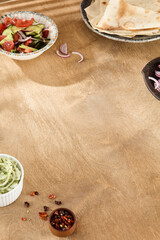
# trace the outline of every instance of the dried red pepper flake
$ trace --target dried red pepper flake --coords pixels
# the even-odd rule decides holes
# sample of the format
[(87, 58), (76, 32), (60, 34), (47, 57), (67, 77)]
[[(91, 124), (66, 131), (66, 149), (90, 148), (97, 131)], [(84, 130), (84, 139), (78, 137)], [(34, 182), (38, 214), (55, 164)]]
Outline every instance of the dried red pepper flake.
[(56, 206), (57, 205), (61, 205), (63, 203), (60, 201), (55, 201)]
[(28, 208), (30, 206), (29, 202), (24, 202), (24, 206)]
[(49, 211), (49, 207), (45, 206), (43, 207), (45, 212), (48, 211)]
[(26, 221), (27, 219), (23, 217), (21, 219), (22, 221)]
[(49, 199), (55, 199), (57, 197), (53, 194), (50, 194), (49, 197)]
[(47, 220), (48, 214), (45, 212), (39, 212), (39, 216), (44, 220)]
[(35, 196), (35, 191), (34, 191), (30, 193), (30, 196)]
[(30, 193), (30, 197), (31, 196), (39, 195), (40, 194), (36, 191), (34, 191)]

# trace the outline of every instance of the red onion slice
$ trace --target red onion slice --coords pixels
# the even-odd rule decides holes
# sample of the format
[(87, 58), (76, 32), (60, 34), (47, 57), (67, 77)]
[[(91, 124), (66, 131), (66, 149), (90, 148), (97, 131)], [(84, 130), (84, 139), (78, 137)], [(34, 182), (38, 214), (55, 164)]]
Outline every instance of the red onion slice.
[(160, 78), (160, 71), (155, 71), (155, 73), (156, 77)]
[(60, 52), (65, 55), (69, 54), (68, 53), (67, 48), (67, 43), (65, 43), (61, 45), (60, 48)]
[(155, 82), (154, 85), (155, 89), (160, 92), (160, 79), (158, 80), (154, 79), (156, 78), (150, 77), (149, 78), (149, 79)]
[(21, 30), (17, 32), (19, 36), (20, 35), (22, 38), (23, 40), (24, 38), (25, 40), (26, 36)]
[(30, 37), (25, 38), (27, 39), (19, 39), (18, 42), (24, 42), (29, 40), (30, 39), (32, 38)]
[(70, 55), (66, 55), (60, 54), (61, 53), (57, 50), (56, 52), (59, 57), (65, 58), (70, 57)]
[(154, 83), (154, 86), (156, 90), (160, 92), (160, 80), (158, 80), (158, 82), (159, 86), (157, 88), (157, 83)]
[(80, 56), (82, 58), (77, 62), (80, 63), (82, 62), (84, 58), (82, 54), (78, 52), (72, 52), (72, 54), (75, 54)]

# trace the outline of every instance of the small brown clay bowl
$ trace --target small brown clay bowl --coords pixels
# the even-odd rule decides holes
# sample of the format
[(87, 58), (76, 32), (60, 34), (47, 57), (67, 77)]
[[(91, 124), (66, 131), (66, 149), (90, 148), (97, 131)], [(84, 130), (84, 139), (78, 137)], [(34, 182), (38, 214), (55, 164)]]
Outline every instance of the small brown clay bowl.
[[(49, 220), (49, 227), (51, 231), (55, 236), (60, 237), (67, 237), (71, 235), (75, 231), (76, 225), (76, 218), (74, 213), (70, 210), (66, 208), (60, 208), (56, 209), (53, 211), (52, 212), (50, 215)], [(62, 230), (58, 230), (51, 225), (51, 220), (53, 215), (55, 211), (59, 210), (57, 211), (62, 210), (67, 211), (73, 216), (74, 222), (71, 228), (67, 230), (63, 231)]]
[(160, 100), (160, 92), (155, 89), (154, 86), (154, 82), (149, 79), (149, 77), (152, 77), (157, 79), (157, 77), (155, 77), (155, 70), (160, 71), (160, 68), (159, 70), (158, 65), (160, 65), (160, 57), (155, 59), (154, 59), (148, 63), (147, 64), (143, 69), (142, 72), (146, 86), (153, 96), (159, 100)]

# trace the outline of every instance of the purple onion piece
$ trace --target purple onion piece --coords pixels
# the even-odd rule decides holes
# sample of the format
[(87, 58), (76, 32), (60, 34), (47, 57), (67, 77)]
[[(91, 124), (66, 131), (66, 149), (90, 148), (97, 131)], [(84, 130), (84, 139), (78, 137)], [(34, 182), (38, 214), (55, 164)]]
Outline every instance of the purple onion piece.
[(160, 79), (158, 80), (157, 80), (154, 78), (153, 77), (149, 77), (150, 80), (154, 81), (154, 86), (156, 90), (160, 92)]
[(155, 76), (159, 78), (160, 78), (160, 71), (155, 71)]
[(27, 38), (26, 37), (26, 36), (21, 30), (16, 33), (20, 34), (23, 39)]
[(80, 56), (82, 58), (77, 62), (80, 63), (82, 62), (84, 58), (82, 54), (78, 52), (72, 52), (72, 54), (75, 54)]
[(67, 48), (67, 43), (65, 43), (61, 45), (60, 48), (60, 52), (65, 55), (69, 54), (68, 53)]
[(65, 58), (70, 57), (70, 55), (66, 55), (60, 54), (61, 53), (57, 50), (56, 52), (59, 57)]
[(32, 38), (30, 37), (25, 38), (27, 39), (21, 39), (17, 41), (19, 42), (25, 42), (30, 39)]

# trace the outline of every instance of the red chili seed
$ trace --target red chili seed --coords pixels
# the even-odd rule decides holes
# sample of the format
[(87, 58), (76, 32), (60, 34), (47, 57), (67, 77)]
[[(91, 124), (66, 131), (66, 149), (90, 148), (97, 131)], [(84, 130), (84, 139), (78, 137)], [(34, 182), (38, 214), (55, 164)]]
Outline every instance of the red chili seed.
[(22, 221), (26, 221), (26, 218), (22, 217), (21, 219)]

